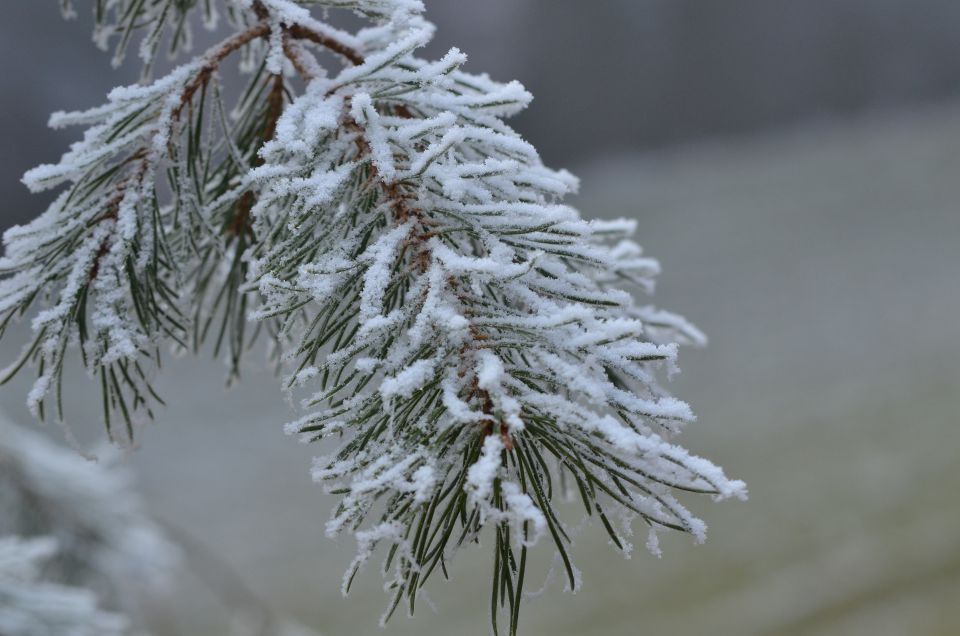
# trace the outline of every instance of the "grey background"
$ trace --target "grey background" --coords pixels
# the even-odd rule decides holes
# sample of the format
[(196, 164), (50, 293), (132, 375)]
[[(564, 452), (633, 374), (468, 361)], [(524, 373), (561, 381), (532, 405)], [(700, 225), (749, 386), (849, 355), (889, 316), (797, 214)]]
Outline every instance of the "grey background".
[[(520, 633), (532, 635), (751, 634), (951, 635), (960, 633), (960, 355), (960, 100), (960, 3), (948, 0), (426, 0), (439, 29), (434, 55), (455, 44), (471, 54), (470, 68), (521, 80), (537, 95), (533, 107), (515, 122), (552, 165), (572, 166), (584, 179), (577, 205), (589, 216), (638, 218), (638, 239), (665, 267), (654, 302), (693, 319), (712, 338), (709, 348), (681, 353), (682, 374), (670, 384), (701, 416), (681, 439), (751, 485), (749, 503), (689, 502), (712, 527), (707, 545), (693, 547), (685, 537), (664, 537), (662, 561), (638, 547), (628, 562), (608, 548), (598, 527), (583, 529), (575, 549), (585, 589), (570, 597), (556, 584), (525, 608)], [(332, 503), (307, 476), (310, 457), (322, 451), (281, 435), (280, 424), (294, 416), (255, 355), (239, 389), (222, 390), (223, 369), (215, 360), (183, 358), (170, 363), (160, 385), (172, 404), (140, 437), (143, 446), (128, 457), (156, 514), (220, 555), (266, 602), (328, 635), (378, 634), (376, 621), (386, 602), (375, 567), (365, 572), (350, 599), (339, 598), (340, 574), (353, 555), (353, 541), (325, 539), (322, 527)], [(17, 180), (24, 168), (56, 157), (75, 132), (52, 134), (41, 127), (51, 109), (94, 106), (108, 87), (134, 77), (131, 70), (110, 71), (105, 56), (89, 45), (87, 24), (61, 24), (53, 1), (10, 1), (0, 28), (3, 140), (0, 180), (7, 224), (41, 210), (39, 197), (27, 197)], [(424, 605), (413, 620), (396, 617), (387, 634), (485, 634), (490, 561), (485, 548), (458, 556), (452, 584), (431, 588), (437, 614)], [(217, 598), (187, 574), (168, 614), (181, 633), (226, 634)], [(99, 438), (97, 393), (77, 369), (66, 395), (74, 424), (84, 441)], [(0, 390), (0, 405), (24, 423), (28, 375)], [(3, 360), (12, 359), (23, 338), (14, 332), (0, 346)], [(536, 588), (546, 571), (543, 554), (530, 576)]]
[[(729, 136), (819, 120), (912, 106), (955, 95), (960, 91), (960, 3), (951, 0), (485, 0), (435, 0), (428, 3), (428, 16), (438, 24), (438, 35), (428, 52), (437, 56), (456, 45), (470, 55), (469, 68), (503, 80), (519, 79), (536, 95), (534, 105), (515, 122), (552, 165), (577, 166), (600, 154), (656, 148), (698, 139)], [(133, 64), (112, 72), (108, 55), (97, 51), (89, 39), (89, 13), (79, 1), (80, 21), (68, 23), (59, 19), (55, 0), (6, 0), (0, 27), (0, 138), (0, 193), (6, 219), (28, 218), (37, 205), (17, 182), (17, 176), (33, 165), (56, 157), (74, 132), (52, 133), (43, 128), (51, 110), (84, 108), (100, 103), (109, 87), (137, 79)]]

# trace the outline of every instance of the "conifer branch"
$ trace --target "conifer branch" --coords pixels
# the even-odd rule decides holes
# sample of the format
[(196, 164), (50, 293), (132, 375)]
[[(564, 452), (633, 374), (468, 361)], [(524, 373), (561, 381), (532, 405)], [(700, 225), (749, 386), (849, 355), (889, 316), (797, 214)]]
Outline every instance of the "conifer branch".
[[(208, 341), (236, 378), (245, 352), (264, 333), (305, 413), (285, 429), (305, 441), (338, 440), (336, 451), (315, 461), (312, 477), (342, 498), (327, 526), (328, 534), (353, 533), (359, 553), (344, 581), (344, 590), (380, 546), (393, 597), (385, 619), (402, 604), (413, 613), (421, 588), (467, 544), (489, 540), (493, 548), (492, 619), (495, 633), (502, 610), (515, 634), (532, 550), (542, 540), (553, 544), (571, 589), (579, 587), (565, 514), (555, 503), (568, 487), (624, 553), (630, 550), (631, 519), (647, 525), (651, 552), (659, 530), (673, 529), (703, 540), (706, 526), (678, 499), (681, 493), (744, 498), (745, 486), (671, 441), (694, 415), (662, 387), (657, 376), (675, 366), (678, 344), (703, 344), (699, 330), (675, 315), (635, 304), (634, 294), (649, 291), (660, 266), (629, 239), (635, 225), (628, 221), (585, 221), (561, 200), (578, 186), (574, 176), (545, 168), (535, 150), (502, 121), (526, 107), (532, 97), (517, 83), (502, 84), (461, 71), (465, 56), (455, 49), (433, 63), (414, 55), (432, 37), (419, 0), (222, 0), (221, 6), (236, 32), (204, 55), (149, 83), (114, 90), (102, 108), (53, 116), (54, 125), (88, 125), (86, 134), (57, 165), (38, 167), (24, 178), (32, 189), (69, 186), (43, 216), (6, 234), (0, 293), (0, 336), (9, 321), (41, 305), (33, 320), (35, 338), (6, 376), (33, 362), (39, 375), (29, 401), (39, 416), (49, 393), (58, 402), (63, 363), (72, 346), (101, 385), (108, 433), (119, 413), (131, 437), (134, 417), (153, 414), (151, 376), (165, 348), (200, 350)], [(148, 69), (160, 37), (171, 24), (189, 24), (190, 7), (172, 0), (98, 2), (97, 28), (120, 34), (119, 55), (138, 28), (146, 31), (141, 54)], [(249, 77), (247, 88), (228, 112), (220, 88), (219, 67), (236, 53)], [(310, 13), (313, 6), (350, 9), (370, 18), (374, 25), (353, 34), (335, 29)], [(341, 58), (343, 69), (324, 69), (315, 55), (319, 47)], [(188, 41), (174, 29), (171, 49), (181, 51)], [(215, 2), (204, 6), (207, 22), (216, 22)]]
[(291, 38), (311, 41), (341, 56), (354, 65), (357, 66), (364, 64), (364, 59), (361, 54), (347, 45), (325, 34), (319, 33), (299, 24), (293, 24), (286, 29)]
[(269, 34), (271, 30), (270, 24), (263, 22), (233, 36), (211, 49), (204, 57), (204, 62), (191, 80), (187, 82), (182, 91), (179, 104), (172, 112), (172, 121), (178, 121), (184, 109), (192, 100), (197, 91), (208, 83), (213, 73), (217, 71), (220, 65), (227, 57), (255, 39), (263, 37)]

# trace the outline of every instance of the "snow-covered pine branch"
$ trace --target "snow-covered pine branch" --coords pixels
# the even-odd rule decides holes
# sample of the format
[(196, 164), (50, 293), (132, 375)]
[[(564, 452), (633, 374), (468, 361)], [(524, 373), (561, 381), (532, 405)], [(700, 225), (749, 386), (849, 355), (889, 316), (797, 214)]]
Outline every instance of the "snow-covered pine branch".
[[(50, 546), (50, 552), (44, 559), (44, 581), (88, 588), (112, 608), (119, 608), (132, 618), (136, 617), (138, 594), (154, 596), (168, 591), (180, 558), (180, 551), (150, 517), (133, 485), (130, 471), (105, 461), (94, 463), (36, 433), (19, 426), (0, 413), (0, 535), (33, 539), (39, 534), (46, 538), (36, 545)], [(29, 555), (31, 542), (11, 542), (7, 547), (13, 552), (18, 545)], [(69, 632), (37, 630), (23, 633), (48, 634)], [(29, 612), (31, 607), (23, 606), (18, 611)], [(3, 628), (0, 620), (0, 633), (9, 634)]]
[(26, 539), (14, 536), (0, 536), (0, 632), (6, 636), (46, 636), (52, 634), (69, 634), (75, 636), (119, 636), (129, 633), (127, 620), (122, 616), (100, 610), (96, 594), (86, 589), (47, 582), (41, 579), (42, 565), (56, 554), (57, 541), (49, 537)]
[(0, 549), (0, 635), (15, 636), (145, 634), (152, 614), (175, 599), (172, 583), (188, 571), (221, 599), (233, 634), (257, 634), (263, 636), (316, 636), (315, 632), (286, 619), (242, 585), (216, 555), (178, 529), (154, 522), (133, 485), (133, 476), (127, 466), (119, 465), (120, 453), (111, 448), (95, 463), (35, 432), (24, 429), (0, 414)]
[[(313, 476), (343, 498), (327, 526), (328, 533), (354, 532), (361, 548), (344, 587), (378, 546), (385, 545), (394, 598), (388, 615), (403, 601), (412, 613), (421, 587), (465, 543), (486, 535), (494, 544), (493, 608), (507, 604), (512, 632), (516, 629), (528, 549), (546, 537), (561, 556), (571, 589), (580, 585), (567, 549), (572, 537), (553, 504), (567, 484), (623, 550), (629, 543), (611, 519), (640, 518), (652, 532), (670, 527), (703, 540), (706, 527), (676, 497), (678, 490), (720, 498), (745, 497), (745, 485), (670, 441), (693, 416), (688, 406), (663, 390), (656, 375), (676, 365), (677, 344), (703, 342), (699, 330), (675, 315), (634, 304), (633, 292), (651, 290), (659, 267), (629, 239), (635, 223), (587, 221), (561, 200), (578, 185), (570, 174), (545, 168), (534, 149), (502, 121), (526, 107), (532, 97), (516, 82), (504, 84), (460, 70), (466, 56), (454, 49), (434, 63), (414, 55), (433, 35), (418, 0), (226, 0), (222, 4), (237, 32), (191, 62), (150, 83), (113, 90), (106, 105), (84, 112), (54, 115), (53, 125), (87, 125), (87, 133), (57, 165), (39, 167), (25, 176), (31, 189), (69, 185), (47, 212), (28, 226), (7, 231), (0, 304), (7, 320), (43, 303), (32, 320), (36, 337), (10, 375), (32, 360), (41, 373), (29, 400), (38, 415), (49, 392), (56, 397), (66, 352), (76, 344), (103, 391), (108, 432), (118, 413), (128, 424), (157, 399), (148, 379), (164, 348), (198, 349), (208, 340), (236, 374), (242, 353), (259, 333), (269, 334), (289, 371), (288, 388), (306, 393), (303, 416), (286, 428), (306, 440), (338, 439), (337, 451), (315, 461)], [(252, 59), (248, 89), (231, 109), (224, 103), (217, 69), (234, 54)], [(139, 5), (147, 43), (180, 2), (101, 2), (117, 16)], [(353, 35), (333, 29), (309, 11), (311, 7), (353, 9), (372, 22)], [(338, 72), (322, 66), (330, 52), (344, 64)], [(101, 20), (101, 26), (129, 38), (132, 31)]]

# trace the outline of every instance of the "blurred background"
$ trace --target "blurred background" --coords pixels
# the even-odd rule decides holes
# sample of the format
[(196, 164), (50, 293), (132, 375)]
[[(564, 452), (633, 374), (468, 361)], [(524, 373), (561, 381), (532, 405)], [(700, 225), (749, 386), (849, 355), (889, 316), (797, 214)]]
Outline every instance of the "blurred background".
[[(571, 598), (557, 581), (523, 610), (523, 634), (924, 634), (960, 634), (960, 178), (960, 4), (954, 0), (483, 0), (427, 0), (428, 15), (439, 27), (431, 56), (455, 45), (471, 55), (468, 69), (521, 80), (537, 99), (514, 123), (553, 166), (570, 168), (584, 179), (576, 204), (589, 216), (637, 218), (640, 241), (664, 266), (654, 303), (686, 315), (711, 336), (708, 349), (685, 351), (673, 389), (700, 414), (681, 441), (747, 481), (752, 493), (748, 503), (690, 502), (712, 528), (707, 545), (693, 546), (686, 537), (664, 537), (662, 560), (639, 548), (627, 562), (608, 548), (598, 527), (583, 529), (576, 548), (585, 587)], [(162, 521), (195, 541), (253, 595), (326, 635), (373, 634), (386, 600), (376, 571), (368, 571), (348, 600), (340, 597), (340, 575), (354, 553), (352, 541), (324, 539), (323, 526), (332, 503), (307, 476), (312, 449), (282, 435), (280, 424), (292, 416), (270, 373), (253, 361), (240, 389), (223, 390), (223, 370), (215, 360), (173, 360), (160, 384), (171, 405), (139, 436), (143, 447), (128, 457), (150, 507)], [(0, 222), (5, 227), (40, 213), (45, 199), (28, 195), (18, 179), (25, 169), (57, 157), (79, 132), (46, 130), (49, 112), (97, 105), (111, 86), (136, 80), (135, 68), (110, 69), (108, 56), (91, 45), (83, 1), (79, 23), (61, 22), (55, 1), (8, 2), (0, 26)], [(453, 584), (433, 587), (436, 612), (424, 606), (415, 619), (393, 618), (387, 634), (486, 634), (489, 559), (485, 550), (469, 550), (453, 570)], [(219, 598), (186, 576), (170, 633), (226, 634)], [(99, 437), (99, 393), (78, 376), (72, 387), (73, 422), (87, 441)], [(29, 423), (23, 404), (30, 379), (26, 375), (0, 391), (0, 404), (12, 417)], [(15, 333), (0, 343), (4, 364), (20, 349)]]

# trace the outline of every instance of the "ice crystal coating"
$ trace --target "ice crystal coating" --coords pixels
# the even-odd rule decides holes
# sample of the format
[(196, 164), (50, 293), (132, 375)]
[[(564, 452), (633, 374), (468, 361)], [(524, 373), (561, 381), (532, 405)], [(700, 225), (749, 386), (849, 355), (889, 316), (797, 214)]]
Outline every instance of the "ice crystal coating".
[[(303, 393), (304, 416), (285, 427), (305, 440), (337, 439), (339, 448), (314, 462), (312, 477), (342, 497), (327, 526), (328, 534), (354, 533), (361, 548), (344, 586), (380, 544), (388, 546), (385, 570), (392, 573), (393, 610), (404, 598), (412, 612), (421, 586), (465, 543), (489, 535), (494, 543), (494, 608), (507, 603), (515, 630), (528, 549), (547, 536), (558, 550), (572, 589), (579, 583), (568, 553), (571, 535), (553, 503), (568, 485), (621, 549), (630, 550), (625, 535), (609, 519), (639, 518), (653, 530), (676, 529), (703, 541), (706, 526), (677, 499), (677, 491), (745, 498), (745, 486), (671, 440), (693, 416), (689, 407), (663, 390), (657, 373), (675, 368), (678, 344), (703, 343), (702, 333), (678, 316), (634, 303), (634, 293), (651, 291), (660, 266), (631, 241), (634, 221), (586, 221), (562, 200), (578, 186), (573, 175), (544, 167), (535, 149), (504, 122), (532, 100), (525, 88), (461, 70), (466, 56), (456, 48), (435, 62), (415, 56), (434, 33), (417, 0), (227, 0), (220, 5), (237, 32), (211, 50), (156, 81), (113, 90), (105, 106), (53, 117), (52, 125), (87, 125), (87, 133), (57, 164), (30, 170), (24, 180), (34, 191), (65, 184), (69, 187), (37, 221), (6, 233), (0, 308), (10, 317), (43, 302), (32, 323), (37, 337), (11, 371), (32, 360), (41, 371), (29, 401), (37, 415), (58, 384), (67, 351), (76, 344), (103, 391), (108, 431), (118, 415), (128, 423), (158, 399), (148, 379), (164, 348), (196, 349), (211, 339), (236, 374), (241, 354), (257, 334), (268, 333), (288, 374), (287, 388)], [(141, 2), (137, 21), (123, 28), (135, 0), (114, 0), (98, 32), (104, 45), (111, 33), (122, 33), (119, 55), (137, 25), (151, 25), (140, 51), (147, 67), (168, 20), (185, 20), (190, 8), (171, 1)], [(249, 87), (231, 110), (224, 103), (217, 69), (234, 52), (247, 61)], [(354, 35), (330, 27), (309, 9), (351, 8), (372, 22)], [(323, 67), (330, 52), (344, 64), (339, 72)], [(208, 24), (216, 23), (216, 2), (204, 2)]]

